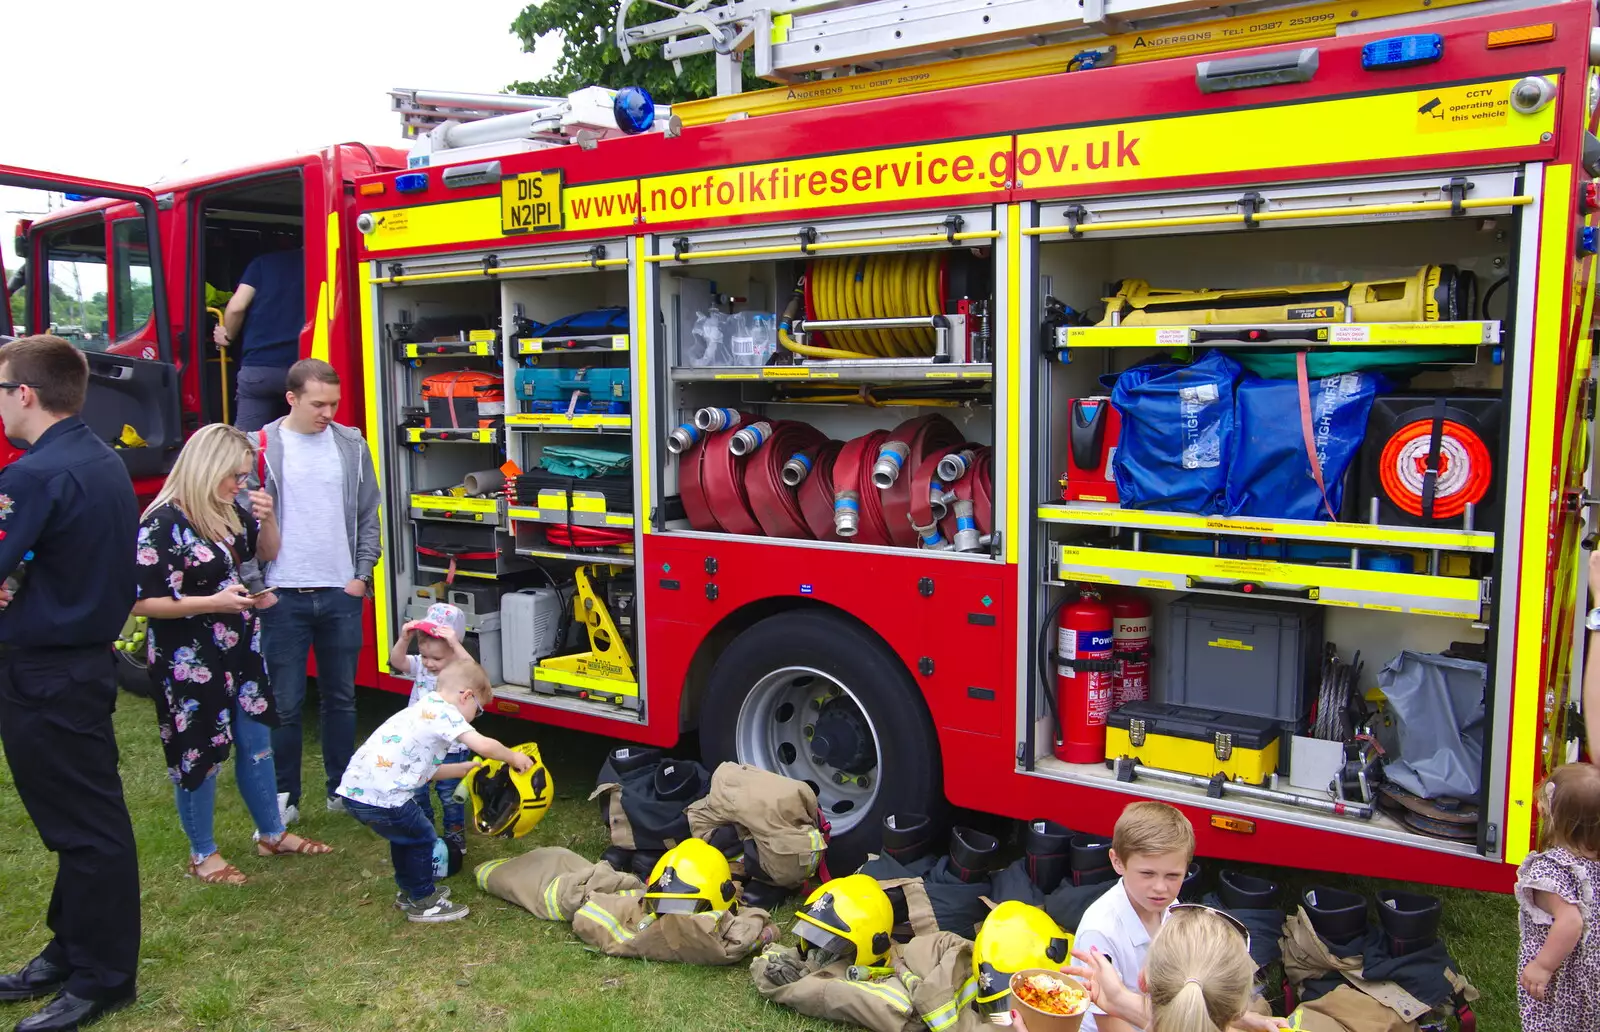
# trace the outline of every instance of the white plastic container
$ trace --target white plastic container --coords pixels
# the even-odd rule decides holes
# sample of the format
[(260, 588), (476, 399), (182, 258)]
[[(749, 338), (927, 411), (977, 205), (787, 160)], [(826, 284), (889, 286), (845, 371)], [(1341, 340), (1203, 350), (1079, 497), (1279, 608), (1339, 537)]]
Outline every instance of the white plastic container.
[(560, 593), (550, 588), (537, 588), (508, 593), (501, 598), (500, 637), (503, 675), (506, 683), (531, 687), (531, 667), (540, 659), (553, 653), (556, 648), (556, 638), (566, 603)]

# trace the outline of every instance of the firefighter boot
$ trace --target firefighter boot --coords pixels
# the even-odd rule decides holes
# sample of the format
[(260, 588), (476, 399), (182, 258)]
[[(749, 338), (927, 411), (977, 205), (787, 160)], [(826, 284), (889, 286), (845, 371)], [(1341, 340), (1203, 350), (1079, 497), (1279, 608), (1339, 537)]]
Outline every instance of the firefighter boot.
[(1179, 894), (1179, 900), (1185, 902), (1198, 902), (1203, 894), (1203, 886), (1201, 880), (1201, 868), (1198, 862), (1192, 862), (1181, 886)]
[(603, 851), (599, 858), (600, 862), (607, 864), (619, 872), (630, 872), (633, 868), (633, 851), (616, 846), (610, 846)]
[(1383, 930), (1391, 955), (1398, 957), (1430, 947), (1436, 939), (1442, 916), (1441, 899), (1427, 895), (1386, 889), (1377, 895), (1379, 922)]
[(996, 838), (973, 829), (964, 827), (956, 827), (952, 829), (949, 856), (952, 870), (962, 882), (973, 883), (987, 880), (994, 867), (1000, 844)]
[(1322, 939), (1331, 944), (1340, 945), (1349, 944), (1363, 935), (1369, 926), (1365, 898), (1357, 894), (1325, 886), (1315, 885), (1304, 890), (1301, 901), (1312, 927)]
[(1048, 820), (1033, 820), (1026, 826), (1023, 838), (1027, 871), (1032, 884), (1046, 895), (1053, 891), (1067, 875), (1070, 869), (1068, 847), (1074, 832), (1064, 826)]
[(1073, 835), (1069, 844), (1069, 863), (1073, 884), (1077, 886), (1090, 885), (1113, 881), (1118, 877), (1109, 857), (1111, 840), (1085, 835)]
[(1277, 908), (1280, 887), (1271, 881), (1230, 869), (1223, 869), (1218, 876), (1218, 894), (1225, 908), (1229, 910), (1268, 910)]
[(933, 852), (936, 838), (936, 829), (931, 818), (921, 813), (890, 814), (883, 819), (883, 853), (905, 867)]

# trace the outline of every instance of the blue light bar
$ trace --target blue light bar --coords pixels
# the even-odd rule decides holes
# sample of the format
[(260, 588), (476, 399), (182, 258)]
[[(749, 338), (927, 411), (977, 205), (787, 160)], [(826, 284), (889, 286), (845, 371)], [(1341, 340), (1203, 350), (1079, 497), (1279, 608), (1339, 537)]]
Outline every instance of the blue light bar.
[(623, 88), (616, 93), (614, 101), (614, 116), (619, 129), (626, 134), (631, 135), (647, 131), (653, 126), (655, 118), (655, 105), (649, 92), (641, 87), (629, 86)]
[(91, 195), (71, 193), (67, 193), (63, 195), (67, 201), (74, 202), (83, 202), (91, 199)]
[(426, 190), (428, 183), (428, 174), (423, 172), (414, 172), (398, 175), (394, 182), (395, 189), (399, 192), (417, 192)]
[(1579, 240), (1579, 254), (1594, 254), (1600, 251), (1600, 232), (1594, 227), (1585, 227), (1581, 228)]
[(1414, 34), (1381, 40), (1365, 45), (1362, 50), (1362, 64), (1364, 69), (1387, 68), (1401, 68), (1435, 62), (1442, 58), (1443, 38), (1438, 34)]

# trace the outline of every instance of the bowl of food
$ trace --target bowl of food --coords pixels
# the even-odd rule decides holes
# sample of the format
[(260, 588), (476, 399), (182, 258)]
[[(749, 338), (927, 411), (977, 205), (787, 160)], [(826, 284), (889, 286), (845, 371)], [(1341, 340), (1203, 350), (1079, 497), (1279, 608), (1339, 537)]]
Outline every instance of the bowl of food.
[(1013, 974), (1010, 983), (1011, 995), (1030, 1032), (1078, 1032), (1090, 1005), (1089, 995), (1081, 983), (1062, 972), (1034, 967)]

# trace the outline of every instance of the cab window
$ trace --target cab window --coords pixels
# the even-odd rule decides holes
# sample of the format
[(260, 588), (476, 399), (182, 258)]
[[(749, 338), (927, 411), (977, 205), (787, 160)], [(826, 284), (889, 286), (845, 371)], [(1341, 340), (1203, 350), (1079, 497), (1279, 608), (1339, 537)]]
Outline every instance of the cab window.
[(114, 251), (113, 272), (116, 283), (116, 303), (114, 308), (115, 338), (120, 341), (128, 338), (145, 327), (153, 315), (153, 292), (148, 243), (147, 228), (142, 218), (120, 220), (113, 224), (113, 241)]
[(43, 237), (42, 247), (47, 269), (48, 284), (29, 284), (39, 289), (45, 324), (49, 331), (72, 342), (84, 350), (104, 351), (111, 342), (107, 282), (105, 222), (96, 218), (90, 221), (56, 229)]

